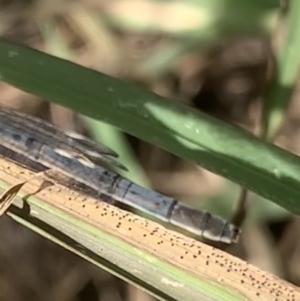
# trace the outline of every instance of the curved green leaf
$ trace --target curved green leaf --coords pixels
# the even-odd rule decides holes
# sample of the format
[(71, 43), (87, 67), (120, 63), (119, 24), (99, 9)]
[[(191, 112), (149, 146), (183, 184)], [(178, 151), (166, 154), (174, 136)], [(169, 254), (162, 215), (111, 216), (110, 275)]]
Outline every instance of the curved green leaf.
[(38, 51), (0, 41), (0, 76), (2, 80), (26, 91), (75, 110), (90, 117), (97, 119), (115, 126), (125, 132), (154, 144), (181, 157), (198, 164), (243, 186), (273, 201), (296, 214), (300, 213), (300, 159), (293, 155), (273, 145), (265, 143), (253, 136), (233, 126), (224, 123), (183, 105), (172, 102), (159, 96), (132, 85), (70, 62), (50, 56)]

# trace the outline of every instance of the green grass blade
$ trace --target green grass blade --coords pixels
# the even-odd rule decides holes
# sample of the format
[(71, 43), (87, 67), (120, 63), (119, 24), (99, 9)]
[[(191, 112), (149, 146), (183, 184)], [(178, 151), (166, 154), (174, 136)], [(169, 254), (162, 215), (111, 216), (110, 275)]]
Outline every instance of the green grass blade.
[(274, 139), (274, 136), (282, 123), (287, 109), (292, 97), (299, 72), (300, 60), (300, 1), (291, 1), (286, 24), (285, 27), (286, 36), (278, 55), (277, 56), (277, 70), (276, 75), (272, 81), (270, 89), (267, 96), (265, 110), (263, 118), (263, 138), (270, 141)]
[[(151, 186), (142, 168), (137, 161), (129, 144), (126, 140), (126, 138), (124, 134), (108, 124), (106, 124), (87, 117), (83, 119), (90, 129), (95, 140), (116, 151), (120, 156), (116, 159), (121, 165), (130, 166), (130, 170), (127, 173), (127, 178), (144, 187), (150, 188)], [(60, 33), (56, 29), (54, 22), (50, 21), (45, 21), (40, 27), (42, 33), (48, 50), (54, 55), (61, 58), (68, 59), (72, 57), (73, 55), (72, 51), (68, 49)], [(120, 170), (120, 175), (124, 176), (125, 171)]]
[[(144, 289), (161, 300), (210, 301), (246, 301), (273, 300), (279, 293), (284, 300), (290, 298), (298, 300), (300, 295), (300, 291), (297, 287), (260, 270), (233, 256), (175, 232), (170, 231), (155, 223), (101, 202), (101, 198), (96, 200), (78, 192), (55, 185), (41, 189), (41, 182), (29, 181), (14, 201), (14, 205), (8, 213), (17, 221), (100, 267), (135, 285)], [(0, 192), (16, 184), (32, 178), (32, 174), (22, 167), (0, 157)], [(271, 286), (272, 290), (265, 286), (266, 282)], [(25, 197), (23, 202), (20, 197)]]
[[(172, 301), (179, 300), (194, 301), (198, 300), (217, 301), (240, 301), (245, 300), (241, 292), (235, 290), (228, 286), (218, 283), (218, 279), (205, 278), (204, 274), (191, 273), (189, 269), (179, 265), (176, 253), (172, 253), (172, 256), (166, 257), (159, 251), (166, 248), (153, 245), (153, 250), (147, 250), (144, 243), (140, 242), (138, 249), (135, 237), (137, 232), (141, 233), (144, 229), (134, 228), (126, 235), (126, 229), (120, 229), (117, 234), (111, 232), (113, 224), (105, 210), (98, 209), (95, 215), (89, 210), (88, 219), (84, 219), (85, 213), (84, 208), (76, 206), (73, 193), (63, 195), (68, 199), (63, 200), (58, 191), (50, 195), (46, 189), (40, 194), (44, 197), (40, 199), (40, 195), (27, 197), (27, 193), (21, 192), (15, 200), (14, 205), (8, 213), (13, 219), (67, 249), (77, 254), (92, 263), (128, 282), (133, 284), (145, 290), (161, 300), (168, 300)], [(122, 212), (115, 208), (114, 213), (115, 219), (125, 227), (126, 223), (121, 216), (131, 214)], [(158, 237), (161, 243), (170, 244), (167, 231), (160, 229), (154, 224), (153, 229), (164, 234), (168, 238)], [(170, 237), (177, 237), (177, 241), (174, 245), (172, 252), (176, 252), (176, 246), (182, 245), (185, 241), (184, 236), (175, 235), (171, 233)], [(75, 199), (85, 199), (84, 204), (89, 207), (90, 202), (95, 207), (95, 200), (90, 200), (84, 195), (78, 194)], [(12, 184), (0, 181), (0, 194)], [(108, 226), (100, 227), (95, 224), (95, 220), (101, 220)], [(186, 243), (200, 244), (188, 237)], [(139, 217), (132, 215), (131, 220), (138, 220)], [(21, 200), (26, 195), (26, 204)], [(145, 235), (150, 234), (144, 230)], [(51, 191), (56, 191), (54, 186)], [(191, 249), (191, 253), (197, 249)]]
[(183, 105), (174, 103), (164, 98), (137, 87), (67, 61), (33, 50), (1, 41), (0, 46), (0, 78), (4, 81), (43, 98), (73, 109), (83, 114), (110, 124), (125, 132), (156, 145), (183, 158), (198, 164), (243, 186), (275, 202), (294, 213), (300, 214), (300, 159), (272, 145), (267, 144), (239, 129), (224, 123)]

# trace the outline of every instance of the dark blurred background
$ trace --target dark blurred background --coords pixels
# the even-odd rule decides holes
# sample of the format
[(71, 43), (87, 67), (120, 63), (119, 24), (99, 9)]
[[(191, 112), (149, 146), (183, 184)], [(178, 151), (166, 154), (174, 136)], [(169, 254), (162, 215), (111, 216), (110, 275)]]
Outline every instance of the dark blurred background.
[[(246, 7), (240, 6), (234, 16), (224, 17), (225, 23), (229, 20), (234, 24), (226, 31), (219, 28), (220, 10), (224, 15), (224, 6), (246, 1), (211, 1), (213, 8), (203, 1), (101, 0), (0, 0), (0, 37), (16, 43), (30, 46), (138, 85), (167, 97), (172, 101), (180, 102), (256, 134), (259, 132), (263, 100), (270, 80), (276, 71), (273, 50), (281, 46), (282, 28), (279, 17), (275, 27), (270, 25), (270, 16), (277, 16), (279, 11), (262, 7), (254, 1)], [(153, 298), (90, 264), (17, 224), (7, 217), (1, 217), (0, 225), (0, 300), (58, 300), (145, 301)], [(91, 122), (66, 109), (25, 93), (4, 83), (0, 83), (0, 103), (46, 119), (64, 129), (76, 130), (105, 143), (106, 133), (115, 133), (111, 147), (119, 145), (117, 152), (132, 154), (129, 166), (133, 161), (137, 173), (129, 176), (139, 183), (187, 202), (196, 207), (207, 209), (226, 218), (231, 218), (241, 189), (236, 185), (195, 165), (186, 162), (164, 151), (128, 135), (116, 132), (100, 123)], [(226, 251), (246, 260), (295, 284), (300, 285), (299, 219), (269, 201), (250, 193), (246, 219), (243, 226), (243, 235), (238, 244), (230, 247)], [(274, 143), (296, 154), (300, 152), (300, 112), (299, 93), (296, 89), (284, 123), (277, 135)], [(262, 27), (257, 26), (257, 12), (261, 13)], [(240, 21), (247, 18), (254, 21), (239, 25)], [(284, 9), (280, 15), (284, 22)]]

